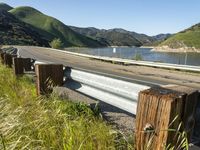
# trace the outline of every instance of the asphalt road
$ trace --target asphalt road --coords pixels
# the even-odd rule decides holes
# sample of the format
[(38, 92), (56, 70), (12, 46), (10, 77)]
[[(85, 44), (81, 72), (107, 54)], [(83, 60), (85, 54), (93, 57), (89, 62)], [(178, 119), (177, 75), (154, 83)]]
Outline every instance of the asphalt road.
[(200, 89), (200, 74), (196, 73), (183, 72), (174, 70), (168, 70), (164, 69), (133, 65), (127, 66), (109, 63), (82, 57), (64, 53), (51, 50), (51, 49), (37, 47), (21, 46), (15, 46), (19, 49), (19, 53), (22, 57), (33, 58), (39, 61), (53, 62), (56, 63), (75, 68), (82, 70), (85, 70), (89, 72), (93, 72), (107, 76), (110, 76), (115, 78), (119, 78), (130, 82), (139, 83), (146, 85), (155, 86), (159, 85), (159, 86), (171, 84), (181, 85), (190, 87), (198, 89)]

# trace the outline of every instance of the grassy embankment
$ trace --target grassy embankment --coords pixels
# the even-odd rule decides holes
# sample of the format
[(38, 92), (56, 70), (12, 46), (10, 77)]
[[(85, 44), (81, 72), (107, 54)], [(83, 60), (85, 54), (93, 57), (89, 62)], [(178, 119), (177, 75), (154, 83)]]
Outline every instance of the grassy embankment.
[(200, 24), (197, 24), (185, 30), (174, 35), (163, 42), (158, 46), (168, 46), (168, 47), (173, 49), (182, 48), (194, 48), (199, 50), (200, 48)]
[(15, 77), (10, 69), (6, 68), (0, 64), (0, 149), (6, 150), (17, 149), (56, 149), (60, 150), (64, 149), (69, 150), (84, 149), (130, 149), (124, 139), (119, 137), (110, 126), (101, 119), (95, 111), (90, 109), (87, 105), (78, 103), (73, 103), (69, 101), (60, 100), (57, 96), (43, 97), (36, 97), (35, 86), (30, 78), (26, 76), (18, 78)]

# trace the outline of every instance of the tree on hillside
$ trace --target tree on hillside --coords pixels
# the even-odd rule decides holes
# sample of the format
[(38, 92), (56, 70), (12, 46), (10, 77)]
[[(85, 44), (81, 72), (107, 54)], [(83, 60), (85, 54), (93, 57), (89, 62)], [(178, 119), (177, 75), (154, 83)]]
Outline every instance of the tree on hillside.
[(62, 49), (63, 48), (63, 44), (61, 40), (58, 38), (54, 39), (54, 40), (50, 42), (50, 46), (53, 48), (58, 49)]

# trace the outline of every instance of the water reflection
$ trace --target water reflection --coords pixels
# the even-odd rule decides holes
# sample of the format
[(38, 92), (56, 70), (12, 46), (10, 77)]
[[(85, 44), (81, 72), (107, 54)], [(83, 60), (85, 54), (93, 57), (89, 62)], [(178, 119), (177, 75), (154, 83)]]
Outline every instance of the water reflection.
[(66, 49), (69, 51), (87, 54), (94, 55), (103, 56), (114, 57), (130, 59), (134, 59), (136, 54), (137, 54), (141, 55), (142, 59), (142, 60), (149, 61), (160, 62), (178, 64), (185, 64), (186, 57), (187, 59), (186, 65), (200, 65), (200, 53), (187, 53), (187, 56), (186, 53), (169, 53), (153, 52), (152, 53), (151, 48), (138, 48), (126, 47), (124, 48), (116, 48), (114, 52), (113, 49), (114, 48), (104, 48), (86, 49), (88, 48), (80, 49), (74, 48)]

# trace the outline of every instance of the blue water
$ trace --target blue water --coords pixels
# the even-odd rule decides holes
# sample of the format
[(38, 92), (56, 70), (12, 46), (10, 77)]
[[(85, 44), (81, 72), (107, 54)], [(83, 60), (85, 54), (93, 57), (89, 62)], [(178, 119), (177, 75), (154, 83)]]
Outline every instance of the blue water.
[(159, 62), (176, 64), (180, 64), (193, 65), (200, 66), (200, 53), (169, 53), (153, 52), (151, 48), (138, 48), (130, 47), (127, 47), (123, 48), (116, 48), (116, 52), (114, 54), (113, 49), (114, 48), (103, 48), (85, 49), (66, 49), (69, 51), (81, 53), (86, 54), (101, 56), (115, 57), (122, 58), (130, 59), (134, 59), (136, 54), (137, 54), (141, 55), (142, 59), (142, 60), (147, 61)]

